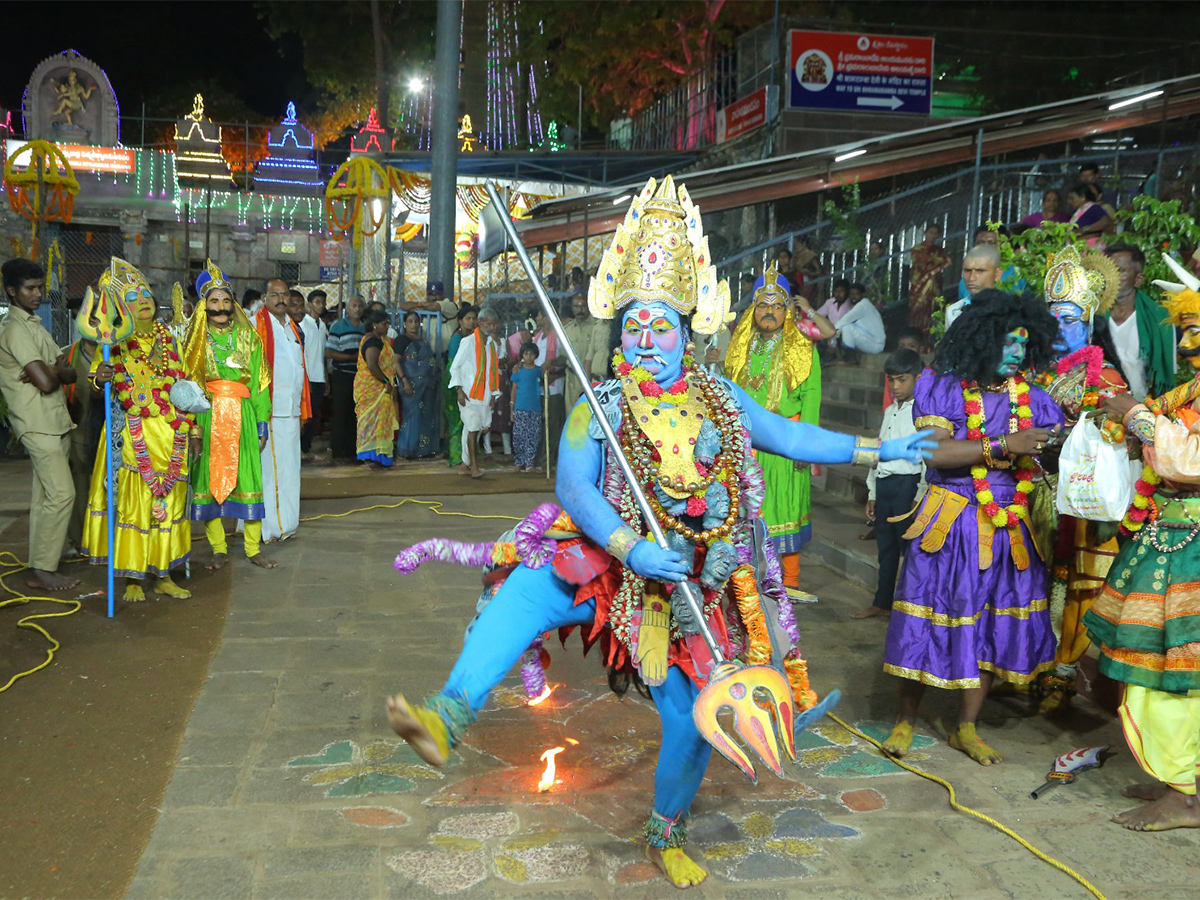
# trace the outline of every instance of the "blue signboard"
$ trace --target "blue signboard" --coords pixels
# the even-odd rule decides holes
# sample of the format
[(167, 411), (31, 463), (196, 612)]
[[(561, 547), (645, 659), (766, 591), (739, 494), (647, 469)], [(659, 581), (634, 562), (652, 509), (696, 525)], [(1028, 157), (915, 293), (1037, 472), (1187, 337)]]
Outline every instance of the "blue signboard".
[(866, 113), (894, 113), (928, 115), (931, 107), (933, 60), (933, 38), (927, 38), (793, 30), (789, 34), (791, 69), (789, 107), (797, 109), (820, 109)]

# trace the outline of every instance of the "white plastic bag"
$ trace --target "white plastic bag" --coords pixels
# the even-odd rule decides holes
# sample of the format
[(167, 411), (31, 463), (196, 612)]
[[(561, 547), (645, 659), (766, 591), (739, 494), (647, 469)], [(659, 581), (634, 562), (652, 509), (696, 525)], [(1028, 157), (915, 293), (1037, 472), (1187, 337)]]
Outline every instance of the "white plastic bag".
[(1095, 421), (1083, 415), (1068, 436), (1060, 456), (1056, 506), (1059, 513), (1093, 521), (1121, 521), (1134, 495), (1134, 478), (1125, 444), (1113, 444), (1104, 440)]

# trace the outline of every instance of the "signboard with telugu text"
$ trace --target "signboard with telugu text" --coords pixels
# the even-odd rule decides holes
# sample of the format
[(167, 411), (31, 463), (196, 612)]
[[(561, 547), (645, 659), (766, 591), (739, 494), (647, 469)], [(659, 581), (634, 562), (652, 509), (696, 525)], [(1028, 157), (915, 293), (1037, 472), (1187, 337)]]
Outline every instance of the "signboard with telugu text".
[(716, 119), (716, 142), (720, 143), (738, 137), (764, 125), (774, 117), (778, 107), (778, 87), (770, 84), (757, 90), (718, 111)]
[(334, 240), (323, 240), (320, 245), (319, 254), (319, 265), (325, 267), (339, 267), (343, 265), (344, 255), (344, 246), (342, 242)]
[[(103, 172), (129, 174), (135, 171), (135, 150), (123, 148), (55, 143), (55, 147), (61, 151), (73, 170), (83, 172)], [(8, 138), (6, 145), (6, 151), (9, 158), (13, 158), (17, 151), (28, 142)], [(13, 169), (22, 170), (28, 165), (29, 153), (16, 156)]]
[(933, 38), (792, 30), (788, 33), (791, 65), (789, 107), (797, 109), (819, 109), (835, 111), (929, 115), (931, 105), (933, 66)]

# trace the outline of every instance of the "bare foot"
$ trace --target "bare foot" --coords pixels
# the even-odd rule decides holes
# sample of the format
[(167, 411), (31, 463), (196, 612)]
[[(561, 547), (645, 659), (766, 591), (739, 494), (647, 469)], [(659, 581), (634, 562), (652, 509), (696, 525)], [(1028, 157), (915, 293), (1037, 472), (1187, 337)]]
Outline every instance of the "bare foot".
[(211, 571), (215, 571), (224, 567), (228, 562), (228, 554), (224, 553), (215, 553), (210, 562), (205, 565), (205, 568)]
[(69, 590), (79, 585), (79, 580), (68, 577), (57, 572), (53, 572), (30, 568), (27, 583), (30, 587), (54, 591)]
[(672, 885), (680, 889), (686, 889), (699, 884), (705, 880), (707, 873), (681, 848), (667, 848), (663, 849), (647, 846), (645, 853), (647, 859), (656, 865), (664, 874)]
[(191, 597), (191, 592), (175, 583), (169, 576), (158, 578), (154, 585), (154, 591), (176, 599), (187, 599)]
[(477, 470), (473, 470), (475, 471), (471, 471), (471, 477), (476, 479), (484, 477), (484, 472)]
[(883, 742), (882, 747), (885, 753), (896, 758), (901, 758), (907, 755), (911, 746), (914, 728), (912, 723), (907, 721), (901, 721), (896, 724), (888, 738)]
[(1161, 799), (1167, 793), (1168, 787), (1164, 782), (1156, 781), (1131, 785), (1121, 790), (1121, 795), (1127, 798), (1149, 802)]
[(864, 619), (876, 617), (890, 617), (891, 613), (890, 609), (871, 606), (850, 613), (850, 619)]
[(1114, 816), (1113, 821), (1130, 830), (1139, 831), (1163, 831), (1178, 828), (1193, 828), (1200, 827), (1200, 803), (1195, 795), (1187, 795), (1175, 790), (1167, 790), (1161, 798), (1137, 808)]
[(958, 728), (949, 738), (948, 742), (951, 747), (965, 753), (973, 760), (984, 766), (989, 766), (1002, 762), (1002, 756), (978, 737), (974, 723), (963, 722), (959, 724)]
[(265, 569), (273, 569), (277, 567), (277, 562), (268, 558), (261, 552), (247, 558), (249, 562), (256, 566)]
[(1071, 694), (1065, 689), (1054, 689), (1045, 696), (1039, 705), (1038, 712), (1043, 715), (1051, 715), (1066, 712), (1070, 709), (1071, 701)]
[(401, 694), (387, 698), (386, 705), (388, 721), (395, 732), (410, 745), (420, 758), (434, 767), (441, 767), (447, 762), (447, 755), (425, 721), (430, 715), (437, 715), (428, 710), (414, 709)]
[(139, 602), (144, 602), (146, 598), (142, 585), (137, 582), (129, 582), (126, 586), (123, 595), (123, 600), (130, 603)]

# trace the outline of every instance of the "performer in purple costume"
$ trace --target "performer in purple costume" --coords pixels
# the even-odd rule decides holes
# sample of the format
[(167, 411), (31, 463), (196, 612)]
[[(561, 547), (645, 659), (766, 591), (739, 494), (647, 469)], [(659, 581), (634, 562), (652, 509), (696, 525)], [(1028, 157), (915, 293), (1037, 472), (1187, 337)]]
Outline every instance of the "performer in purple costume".
[(911, 744), (915, 714), (926, 685), (963, 691), (959, 724), (949, 743), (984, 766), (1002, 761), (975, 733), (975, 722), (994, 675), (1015, 683), (1027, 683), (1053, 664), (1056, 643), (1048, 611), (1045, 570), (1028, 526), (1026, 498), (1036, 466), (1034, 458), (1064, 423), (1062, 412), (1047, 393), (1020, 378), (1021, 369), (1039, 370), (1051, 361), (1058, 325), (1040, 301), (986, 290), (951, 327), (938, 348), (932, 371), (923, 374), (916, 385), (914, 415), (917, 428), (932, 428), (939, 445), (928, 465), (928, 490), (914, 524), (904, 536), (912, 539), (898, 586), (885, 649), (885, 671), (901, 677), (899, 721), (883, 747), (894, 756), (905, 756)]

